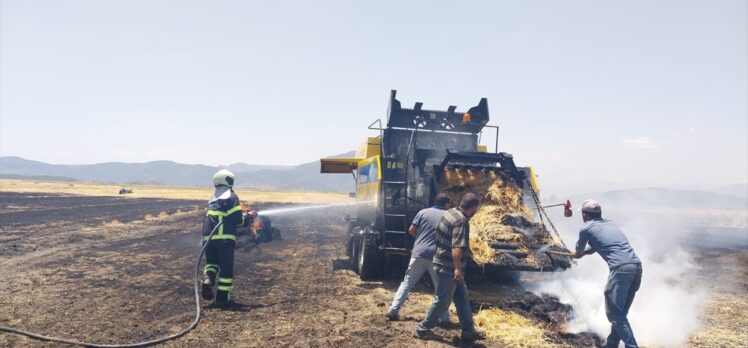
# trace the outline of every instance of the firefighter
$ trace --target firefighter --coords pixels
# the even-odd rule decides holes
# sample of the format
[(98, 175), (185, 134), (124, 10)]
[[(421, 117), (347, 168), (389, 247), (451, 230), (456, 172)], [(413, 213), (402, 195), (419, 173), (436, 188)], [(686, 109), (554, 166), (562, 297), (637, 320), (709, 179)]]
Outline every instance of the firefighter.
[[(214, 296), (213, 288), (217, 285), (217, 290), (215, 296), (215, 306), (221, 308), (228, 308), (236, 303), (230, 298), (233, 287), (233, 277), (234, 255), (237, 228), (241, 226), (249, 226), (257, 213), (242, 210), (238, 196), (232, 189), (236, 176), (230, 171), (224, 169), (218, 171), (213, 178), (215, 191), (208, 205), (208, 210), (204, 220), (202, 235), (203, 243), (208, 243), (206, 250), (206, 264), (204, 270), (205, 278), (202, 283), (201, 291), (202, 297), (206, 300), (212, 300)], [(221, 222), (223, 223), (208, 240), (211, 231)]]

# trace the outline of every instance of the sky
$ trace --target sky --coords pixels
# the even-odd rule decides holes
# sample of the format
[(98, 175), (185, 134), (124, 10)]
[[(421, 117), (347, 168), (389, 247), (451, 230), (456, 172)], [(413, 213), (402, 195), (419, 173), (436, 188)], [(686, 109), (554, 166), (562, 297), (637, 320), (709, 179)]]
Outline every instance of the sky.
[[(748, 181), (748, 10), (746, 1), (386, 1), (364, 2), (342, 1), (53, 1), (0, 1), (0, 154), (60, 164), (170, 160), (184, 163), (218, 165), (239, 162), (258, 164), (293, 165), (349, 151), (373, 133), (365, 127), (385, 114), (390, 89), (396, 89), (405, 108), (420, 100), (426, 109), (445, 109), (452, 104), (465, 111), (486, 96), (492, 124), (501, 126), (499, 150), (513, 154), (518, 165), (534, 165), (542, 185), (561, 187), (605, 185), (608, 189), (619, 186), (714, 187)], [(483, 137), (493, 150), (492, 136)]]

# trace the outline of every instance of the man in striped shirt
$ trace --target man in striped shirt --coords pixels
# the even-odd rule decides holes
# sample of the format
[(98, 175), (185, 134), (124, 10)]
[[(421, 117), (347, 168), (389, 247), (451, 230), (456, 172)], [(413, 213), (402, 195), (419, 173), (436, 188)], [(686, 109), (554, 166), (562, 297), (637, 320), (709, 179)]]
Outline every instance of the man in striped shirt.
[(485, 334), (475, 329), (467, 288), (463, 276), (467, 263), (470, 251), (469, 246), (469, 236), (470, 230), (469, 219), (479, 210), (480, 200), (474, 193), (466, 193), (463, 197), (459, 207), (447, 210), (444, 214), (436, 230), (436, 253), (433, 258), (434, 268), (438, 277), (435, 300), (429, 308), (425, 319), (419, 323), (416, 329), (416, 337), (423, 339), (441, 339), (431, 331), (436, 325), (438, 320), (448, 309), (450, 303), (454, 302), (462, 330), (461, 339), (465, 341), (473, 341), (485, 338)]

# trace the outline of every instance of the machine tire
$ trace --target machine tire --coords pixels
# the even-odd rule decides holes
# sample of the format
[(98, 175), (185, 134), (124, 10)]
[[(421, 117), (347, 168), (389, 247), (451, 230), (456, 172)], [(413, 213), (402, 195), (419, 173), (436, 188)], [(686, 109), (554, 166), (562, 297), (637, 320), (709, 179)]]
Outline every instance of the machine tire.
[(348, 221), (346, 224), (346, 254), (349, 258), (351, 260), (355, 260), (354, 255), (353, 248), (354, 242), (352, 238), (352, 231), (354, 227), (352, 222)]
[(359, 274), (358, 261), (359, 258), (360, 240), (359, 238), (351, 237), (348, 241), (350, 247), (351, 253), (350, 260), (351, 268), (355, 273)]
[(383, 266), (383, 255), (378, 249), (376, 242), (371, 238), (363, 235), (359, 244), (359, 251), (356, 264), (360, 278), (365, 281), (376, 279), (380, 277)]

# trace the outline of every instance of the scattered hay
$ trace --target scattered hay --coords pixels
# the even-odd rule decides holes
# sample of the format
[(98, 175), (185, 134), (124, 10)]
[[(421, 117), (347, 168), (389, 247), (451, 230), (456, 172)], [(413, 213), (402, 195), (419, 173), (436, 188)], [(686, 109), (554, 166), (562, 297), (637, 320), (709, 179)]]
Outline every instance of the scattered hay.
[[(453, 205), (457, 205), (465, 193), (471, 192), (481, 197), (481, 207), (471, 219), (470, 247), (473, 260), (480, 265), (497, 262), (496, 250), (490, 246), (491, 241), (504, 242), (520, 245), (519, 251), (526, 251), (529, 255), (527, 259), (528, 263), (538, 265), (537, 261), (528, 248), (528, 244), (542, 244), (553, 243), (543, 225), (533, 223), (533, 214), (523, 203), (521, 190), (511, 179), (502, 173), (490, 171), (485, 172), (477, 169), (451, 169), (445, 170), (441, 178), (441, 184), (442, 192), (448, 195)], [(528, 234), (527, 230), (533, 230), (536, 232)]]
[(703, 326), (689, 338), (689, 346), (698, 348), (705, 347), (745, 347), (748, 342), (748, 330), (744, 329), (748, 326), (748, 299), (732, 294), (720, 294), (714, 296), (703, 312), (699, 314), (699, 319), (702, 320)]
[(549, 341), (545, 334), (543, 329), (521, 315), (511, 311), (506, 311), (496, 308), (493, 308), (480, 311), (474, 318), (476, 326), (481, 330), (486, 331), (486, 339), (497, 342), (508, 347), (557, 347), (559, 346)]
[(168, 218), (170, 215), (167, 211), (162, 211), (157, 214), (151, 214), (149, 213), (144, 215), (144, 220), (147, 221), (154, 221), (160, 219)]
[(112, 219), (114, 220), (107, 221), (102, 224), (104, 226), (110, 227), (115, 226), (119, 226), (123, 225), (123, 223), (116, 219)]

